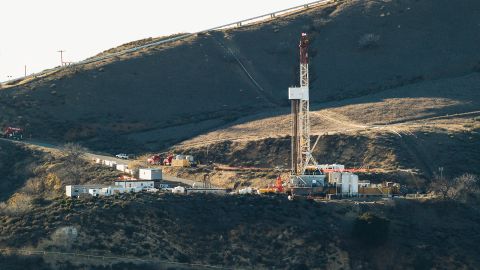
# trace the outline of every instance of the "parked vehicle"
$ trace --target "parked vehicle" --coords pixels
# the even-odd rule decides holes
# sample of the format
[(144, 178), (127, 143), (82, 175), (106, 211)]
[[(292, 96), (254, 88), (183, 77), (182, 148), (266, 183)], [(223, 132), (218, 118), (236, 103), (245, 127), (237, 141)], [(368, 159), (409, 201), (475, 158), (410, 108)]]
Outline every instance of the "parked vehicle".
[(152, 165), (161, 165), (162, 163), (162, 159), (161, 155), (157, 154), (152, 156), (147, 159), (147, 162)]
[(122, 153), (118, 154), (117, 153), (116, 157), (122, 159), (129, 159), (129, 155)]
[(172, 154), (169, 154), (163, 161), (163, 165), (166, 166), (170, 166), (172, 165), (172, 161), (174, 157)]
[(18, 140), (22, 140), (23, 138), (23, 129), (14, 127), (8, 127), (4, 129), (3, 137), (9, 139)]

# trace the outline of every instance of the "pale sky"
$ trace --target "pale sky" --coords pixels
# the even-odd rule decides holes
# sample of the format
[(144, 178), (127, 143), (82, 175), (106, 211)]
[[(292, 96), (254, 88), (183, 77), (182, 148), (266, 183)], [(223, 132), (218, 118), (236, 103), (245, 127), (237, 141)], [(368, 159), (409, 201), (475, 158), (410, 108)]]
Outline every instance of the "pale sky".
[(70, 61), (75, 62), (94, 55), (104, 50), (135, 40), (151, 37), (155, 37), (182, 32), (194, 32), (283, 9), (311, 2), (314, 0), (206, 0), (202, 1), (188, 0), (183, 1), (125, 0), (1, 0), (0, 5), (0, 82), (24, 75), (24, 66), (27, 65), (27, 74), (60, 65), (60, 56), (57, 50), (65, 50), (64, 61)]

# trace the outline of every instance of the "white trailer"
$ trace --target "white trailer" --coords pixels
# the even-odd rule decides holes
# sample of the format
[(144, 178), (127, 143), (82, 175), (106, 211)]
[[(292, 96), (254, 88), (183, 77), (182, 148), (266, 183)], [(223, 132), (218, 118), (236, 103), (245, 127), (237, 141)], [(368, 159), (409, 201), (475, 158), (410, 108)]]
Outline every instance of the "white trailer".
[(120, 186), (108, 186), (110, 187), (102, 188), (100, 194), (104, 196), (109, 196), (117, 194), (126, 193), (125, 188), (124, 188)]
[(118, 164), (114, 161), (108, 160), (104, 160), (104, 165), (111, 167), (116, 167), (116, 164)]
[(127, 168), (128, 170), (128, 165), (124, 164), (116, 164), (116, 170), (124, 172), (126, 172)]
[(89, 194), (94, 197), (99, 197), (97, 196), (101, 195), (101, 190), (103, 189), (99, 188), (90, 188), (88, 191)]
[(227, 194), (227, 189), (215, 188), (188, 188), (187, 187), (186, 192), (187, 195), (195, 193), (202, 193), (206, 194), (207, 193), (212, 194), (223, 195)]
[(104, 187), (105, 186), (99, 185), (67, 185), (66, 188), (66, 196), (69, 197), (77, 197), (81, 195), (82, 194), (89, 194), (89, 189), (100, 189)]
[(122, 187), (126, 189), (133, 189), (137, 188), (142, 189), (154, 188), (154, 181), (152, 180), (141, 180), (133, 179), (130, 179), (126, 180), (115, 180), (115, 186), (118, 186)]

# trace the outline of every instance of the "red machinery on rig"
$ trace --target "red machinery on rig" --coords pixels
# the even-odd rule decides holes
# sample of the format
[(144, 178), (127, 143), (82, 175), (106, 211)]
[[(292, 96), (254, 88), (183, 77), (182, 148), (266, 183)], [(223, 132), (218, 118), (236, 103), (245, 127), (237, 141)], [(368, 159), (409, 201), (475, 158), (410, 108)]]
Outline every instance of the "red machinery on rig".
[(7, 127), (4, 129), (3, 136), (4, 138), (16, 140), (22, 140), (23, 138), (23, 129), (15, 127)]

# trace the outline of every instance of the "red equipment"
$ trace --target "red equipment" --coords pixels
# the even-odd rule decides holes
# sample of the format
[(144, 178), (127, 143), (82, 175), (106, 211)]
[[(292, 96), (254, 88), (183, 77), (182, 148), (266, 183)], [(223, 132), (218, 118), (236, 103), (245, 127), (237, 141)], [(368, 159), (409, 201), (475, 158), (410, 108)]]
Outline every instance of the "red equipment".
[(19, 128), (12, 127), (8, 127), (4, 129), (4, 132), (3, 137), (5, 138), (18, 140), (22, 140), (23, 138), (23, 129)]
[(281, 176), (278, 176), (275, 183), (275, 188), (276, 188), (278, 192), (282, 193), (284, 190), (283, 184), (283, 180), (282, 180)]
[(169, 154), (163, 161), (163, 165), (166, 166), (171, 166), (172, 162), (174, 156), (171, 154)]
[(147, 160), (148, 163), (152, 165), (161, 164), (162, 164), (162, 159), (160, 155), (154, 155), (150, 157)]

